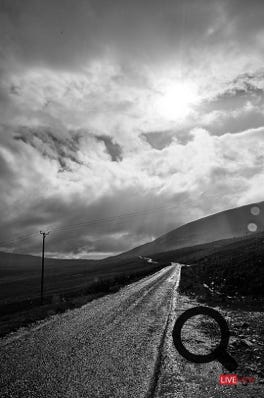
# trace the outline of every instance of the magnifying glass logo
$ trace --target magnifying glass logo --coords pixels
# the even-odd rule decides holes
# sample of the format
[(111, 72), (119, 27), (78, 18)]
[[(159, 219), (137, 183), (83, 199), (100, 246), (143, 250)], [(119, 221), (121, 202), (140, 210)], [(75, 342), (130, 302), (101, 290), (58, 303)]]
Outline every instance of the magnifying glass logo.
[[(182, 314), (178, 318), (175, 323), (172, 334), (174, 344), (179, 353), (188, 360), (192, 362), (199, 363), (207, 363), (212, 361), (217, 360), (229, 371), (234, 371), (238, 365), (234, 358), (230, 356), (226, 350), (228, 345), (230, 335), (228, 325), (226, 321), (221, 314), (217, 311), (209, 307), (199, 306), (187, 310)], [(200, 355), (194, 354), (187, 350), (182, 342), (181, 331), (183, 327), (187, 320), (196, 315), (205, 315), (209, 316), (215, 320), (218, 324), (220, 329), (221, 335), (221, 340), (219, 344), (213, 351), (208, 354), (204, 355)]]

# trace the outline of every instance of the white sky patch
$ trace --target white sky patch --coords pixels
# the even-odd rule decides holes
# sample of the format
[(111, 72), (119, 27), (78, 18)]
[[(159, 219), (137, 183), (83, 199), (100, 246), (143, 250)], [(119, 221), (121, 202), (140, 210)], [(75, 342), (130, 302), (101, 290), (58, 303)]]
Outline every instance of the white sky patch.
[(190, 82), (180, 82), (168, 81), (160, 84), (159, 88), (157, 90), (159, 93), (159, 97), (154, 104), (154, 108), (163, 118), (171, 120), (184, 119), (188, 116), (191, 111), (192, 106), (198, 103), (199, 98), (197, 92), (197, 88), (195, 84)]

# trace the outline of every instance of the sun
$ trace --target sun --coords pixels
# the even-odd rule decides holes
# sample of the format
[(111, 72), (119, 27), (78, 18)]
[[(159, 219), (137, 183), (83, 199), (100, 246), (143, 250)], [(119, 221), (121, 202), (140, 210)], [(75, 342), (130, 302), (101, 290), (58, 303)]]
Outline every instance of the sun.
[(155, 109), (161, 117), (172, 120), (181, 119), (186, 118), (191, 111), (194, 104), (198, 102), (198, 97), (197, 88), (195, 84), (190, 82), (170, 82), (162, 85), (158, 91), (158, 96), (155, 102)]

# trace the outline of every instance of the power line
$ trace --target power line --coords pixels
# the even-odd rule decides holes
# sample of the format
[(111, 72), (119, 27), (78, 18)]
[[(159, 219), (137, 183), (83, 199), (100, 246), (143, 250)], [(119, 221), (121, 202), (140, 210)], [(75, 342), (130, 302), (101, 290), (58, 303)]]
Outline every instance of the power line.
[[(152, 209), (137, 211), (132, 212), (128, 213), (124, 213), (119, 215), (87, 220), (79, 223), (71, 224), (66, 225), (60, 228), (56, 228), (50, 229), (52, 232), (57, 233), (61, 231), (73, 231), (77, 229), (81, 228), (85, 226), (103, 223), (113, 223), (120, 224), (125, 221), (126, 218), (131, 218), (131, 217), (159, 212), (165, 210), (169, 210), (178, 206), (176, 205), (170, 207), (164, 206), (157, 207)], [(35, 232), (30, 234), (22, 235), (12, 238), (14, 239), (0, 241), (1, 246), (22, 241), (28, 239), (33, 236), (38, 234)]]
[(28, 239), (34, 235), (36, 235), (36, 232), (33, 233), (24, 235), (22, 235), (17, 237), (10, 240), (0, 241), (0, 245), (2, 245), (0, 246), (12, 243), (19, 241)]
[[(52, 237), (57, 236), (62, 232), (63, 234), (67, 234), (65, 240), (70, 241), (80, 239), (89, 239), (90, 233), (87, 233), (87, 236), (83, 237), (83, 236), (80, 237), (76, 236), (76, 230), (78, 230), (78, 228), (73, 228), (75, 229), (71, 229), (60, 231), (51, 231), (52, 233)], [(117, 231), (109, 230), (109, 229), (104, 232), (109, 233), (115, 234), (113, 233), (117, 232), (115, 233), (121, 233), (120, 228), (123, 225), (124, 221), (121, 220), (116, 222), (115, 226), (119, 228)], [(97, 232), (102, 231), (105, 226), (104, 224), (95, 225), (94, 229), (92, 230)], [(74, 236), (68, 235), (68, 234), (72, 234), (75, 233), (75, 235)]]
[(79, 228), (83, 226), (96, 224), (99, 223), (104, 223), (108, 222), (109, 223), (118, 221), (120, 218), (131, 217), (143, 214), (150, 214), (154, 212), (158, 212), (162, 210), (169, 210), (174, 208), (178, 206), (175, 205), (174, 206), (168, 207), (161, 207), (148, 210), (137, 211), (129, 213), (125, 213), (120, 215), (108, 217), (89, 220), (80, 223), (72, 224), (65, 225), (64, 227), (52, 229), (52, 232), (71, 230), (74, 230), (75, 228)]

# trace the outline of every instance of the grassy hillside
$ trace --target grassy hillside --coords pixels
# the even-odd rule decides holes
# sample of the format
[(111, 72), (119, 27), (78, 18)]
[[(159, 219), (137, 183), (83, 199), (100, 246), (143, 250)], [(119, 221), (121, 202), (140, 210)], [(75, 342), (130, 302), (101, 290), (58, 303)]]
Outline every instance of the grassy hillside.
[(199, 259), (203, 259), (212, 254), (220, 251), (224, 248), (230, 245), (241, 242), (242, 246), (244, 241), (248, 239), (247, 237), (244, 238), (236, 238), (221, 240), (204, 244), (192, 246), (160, 253), (156, 253), (150, 256), (154, 260), (164, 264), (169, 264), (172, 262), (178, 262), (188, 264), (196, 263)]
[(183, 267), (180, 287), (182, 292), (189, 293), (194, 293), (202, 295), (215, 295), (221, 297), (224, 301), (227, 296), (236, 297), (239, 299), (243, 296), (250, 296), (258, 301), (264, 297), (264, 233), (258, 233), (246, 239), (236, 241), (222, 247), (216, 248), (201, 257), (197, 253), (188, 262), (192, 265), (188, 267)]

